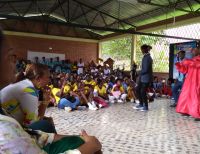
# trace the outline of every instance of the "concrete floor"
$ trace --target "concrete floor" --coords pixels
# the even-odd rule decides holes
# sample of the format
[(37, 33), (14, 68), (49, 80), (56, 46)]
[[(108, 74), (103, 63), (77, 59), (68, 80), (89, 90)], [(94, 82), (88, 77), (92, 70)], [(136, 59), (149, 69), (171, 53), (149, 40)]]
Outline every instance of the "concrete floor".
[(68, 112), (54, 108), (48, 108), (46, 115), (54, 118), (55, 123), (58, 133), (63, 134), (79, 134), (81, 129), (85, 129), (89, 134), (94, 135), (101, 141), (103, 148), (103, 153), (106, 154), (153, 154), (158, 154), (162, 153), (171, 154), (200, 154), (200, 122), (195, 122), (193, 118), (189, 117), (184, 117), (176, 113), (174, 108), (169, 107), (170, 100), (164, 99), (158, 99), (150, 104), (150, 109), (147, 113), (137, 111), (132, 108), (133, 104), (129, 103), (121, 104), (114, 104), (107, 108), (96, 111), (87, 110), (81, 111)]

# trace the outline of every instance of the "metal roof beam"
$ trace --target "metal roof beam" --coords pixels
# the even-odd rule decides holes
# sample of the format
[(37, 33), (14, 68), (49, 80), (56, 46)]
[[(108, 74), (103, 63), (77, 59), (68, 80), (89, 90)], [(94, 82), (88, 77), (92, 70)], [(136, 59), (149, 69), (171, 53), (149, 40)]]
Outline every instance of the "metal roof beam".
[[(97, 9), (98, 9), (104, 6), (114, 0), (107, 0), (107, 1), (97, 6), (94, 7)], [(85, 14), (83, 14), (79, 15), (79, 16), (72, 19), (71, 21), (75, 21), (76, 20), (83, 16)], [(95, 10), (91, 9), (90, 9), (86, 12), (84, 13), (87, 14)]]
[[(194, 13), (191, 11), (180, 8), (177, 7), (177, 3), (172, 3), (169, 5), (164, 5), (150, 2), (146, 2), (138, 1), (138, 3), (147, 4), (148, 5), (157, 6), (163, 8), (175, 8), (175, 9), (180, 11), (190, 13)], [(178, 0), (177, 2), (179, 2)]]
[[(163, 5), (162, 7), (149, 11), (143, 14), (140, 14), (135, 16), (129, 17), (125, 19), (122, 20), (124, 21), (131, 20), (132, 19), (141, 17), (149, 14), (155, 12), (153, 11), (158, 11), (162, 9), (163, 9)], [(185, 2), (185, 0), (179, 0), (175, 3), (170, 2), (170, 1), (169, 0), (167, 1), (171, 3), (169, 3), (169, 6), (173, 6), (171, 5), (177, 6), (177, 2), (182, 3), (180, 2)], [(111, 26), (118, 23), (118, 21), (116, 21), (111, 24), (107, 26)], [(190, 13), (191, 13), (191, 11), (187, 11)], [(170, 8), (172, 7), (168, 7), (166, 8)], [(198, 12), (198, 10), (195, 11)], [(145, 2), (144, 4), (146, 4)]]
[(27, 20), (27, 21), (29, 20), (37, 22), (41, 22), (41, 21), (49, 23), (63, 25), (71, 27), (83, 28), (97, 30), (102, 31), (106, 31), (115, 32), (123, 34), (131, 34), (142, 35), (158, 37), (171, 38), (175, 39), (192, 40), (200, 41), (200, 39), (190, 38), (174, 36), (165, 35), (155, 34), (149, 33), (137, 32), (133, 30), (114, 29), (113, 28), (103, 27), (93, 26), (83, 25), (79, 24), (71, 23), (56, 21), (47, 20), (43, 20), (36, 18), (25, 18), (21, 16), (6, 15), (0, 14), (0, 17), (3, 17), (9, 19), (15, 19), (24, 21)]
[(135, 27), (136, 29), (136, 26), (127, 22), (113, 16), (109, 14), (99, 10), (96, 8), (90, 6), (77, 0), (73, 0), (74, 2), (79, 3), (79, 4), (84, 6), (90, 9), (94, 9), (93, 10), (103, 14), (118, 21), (121, 22), (125, 23), (126, 24), (132, 26), (130, 27)]
[(48, 15), (52, 14), (55, 10), (62, 6), (66, 1), (67, 3), (67, 0), (63, 0), (60, 2), (59, 0), (57, 4), (55, 2), (54, 5), (51, 9), (50, 7), (50, 9), (48, 13), (47, 12)]
[[(0, 1), (0, 5), (2, 3), (15, 3), (28, 2), (35, 1), (33, 0), (8, 0), (4, 1)], [(48, 2), (50, 0), (38, 0), (41, 1), (47, 1)]]

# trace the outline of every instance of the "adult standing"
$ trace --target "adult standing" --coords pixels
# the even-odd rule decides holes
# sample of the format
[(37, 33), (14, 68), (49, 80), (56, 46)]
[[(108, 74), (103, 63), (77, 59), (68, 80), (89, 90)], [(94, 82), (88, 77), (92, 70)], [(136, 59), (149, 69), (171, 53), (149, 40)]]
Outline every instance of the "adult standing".
[(145, 44), (141, 46), (141, 50), (144, 56), (143, 55), (141, 71), (139, 75), (139, 79), (138, 83), (137, 88), (136, 90), (139, 101), (139, 105), (138, 105), (133, 108), (139, 110), (144, 111), (148, 111), (148, 106), (147, 93), (147, 89), (152, 81), (153, 72), (153, 68), (152, 67), (153, 61), (151, 57), (150, 53), (149, 53), (152, 48), (151, 46)]
[(185, 80), (179, 97), (177, 106), (176, 111), (184, 115), (190, 115), (196, 119), (194, 120), (200, 121), (200, 92), (199, 94), (200, 88), (200, 53), (199, 49), (195, 48), (197, 49), (193, 49), (193, 52), (194, 58), (190, 59), (187, 59), (181, 62), (177, 62), (176, 65), (178, 71), (184, 74), (186, 74)]
[[(172, 94), (174, 99), (174, 103), (169, 106), (172, 107), (176, 107), (178, 100), (180, 92), (181, 91), (185, 76), (184, 74), (178, 71), (176, 78), (175, 76), (176, 80), (176, 81), (172, 90)], [(177, 62), (182, 62), (185, 58), (185, 51), (182, 50), (178, 52), (177, 55)]]
[(81, 58), (80, 59), (77, 65), (78, 69), (77, 73), (79, 74), (77, 75), (83, 74), (84, 67), (84, 63)]

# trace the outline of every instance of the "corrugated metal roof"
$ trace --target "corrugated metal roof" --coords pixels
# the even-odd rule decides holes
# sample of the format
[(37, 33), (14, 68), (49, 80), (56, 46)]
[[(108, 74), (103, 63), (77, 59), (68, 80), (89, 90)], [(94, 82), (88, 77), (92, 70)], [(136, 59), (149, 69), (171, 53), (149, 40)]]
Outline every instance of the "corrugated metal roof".
[[(69, 11), (68, 8), (68, 0), (20, 0), (0, 0), (0, 16), (13, 15), (18, 16), (17, 12), (24, 16), (25, 11), (27, 15), (40, 16), (41, 12), (46, 15), (51, 12), (51, 15), (59, 20), (64, 22), (65, 18), (68, 18), (68, 10), (69, 12), (69, 17), (71, 22), (82, 25), (90, 25), (99, 27), (122, 28), (129, 28), (134, 25), (139, 26), (158, 21), (168, 18), (185, 14), (189, 13), (191, 11), (190, 6), (191, 5), (194, 11), (200, 8), (200, 5), (197, 0), (189, 0), (189, 4), (186, 0), (179, 0), (177, 4), (175, 5), (176, 0), (151, 0), (149, 4), (146, 0), (69, 0)], [(103, 35), (106, 33), (97, 31), (95, 32)], [(176, 8), (173, 7), (176, 6)]]

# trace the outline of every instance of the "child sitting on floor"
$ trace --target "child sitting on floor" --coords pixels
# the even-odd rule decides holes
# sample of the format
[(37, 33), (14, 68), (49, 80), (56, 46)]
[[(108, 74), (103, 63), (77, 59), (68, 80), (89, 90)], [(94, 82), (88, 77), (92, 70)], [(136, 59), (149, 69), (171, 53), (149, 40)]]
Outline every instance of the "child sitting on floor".
[(117, 79), (116, 82), (116, 83), (113, 87), (111, 92), (109, 96), (109, 101), (112, 103), (118, 102), (119, 103), (124, 103), (126, 100), (127, 95), (124, 90), (121, 84), (121, 79)]
[(108, 100), (108, 97), (106, 91), (106, 87), (104, 85), (103, 81), (101, 79), (97, 79), (97, 85), (95, 86), (93, 94), (94, 96), (93, 100), (98, 103), (99, 108), (104, 107), (108, 107), (108, 105), (106, 101), (107, 98)]

